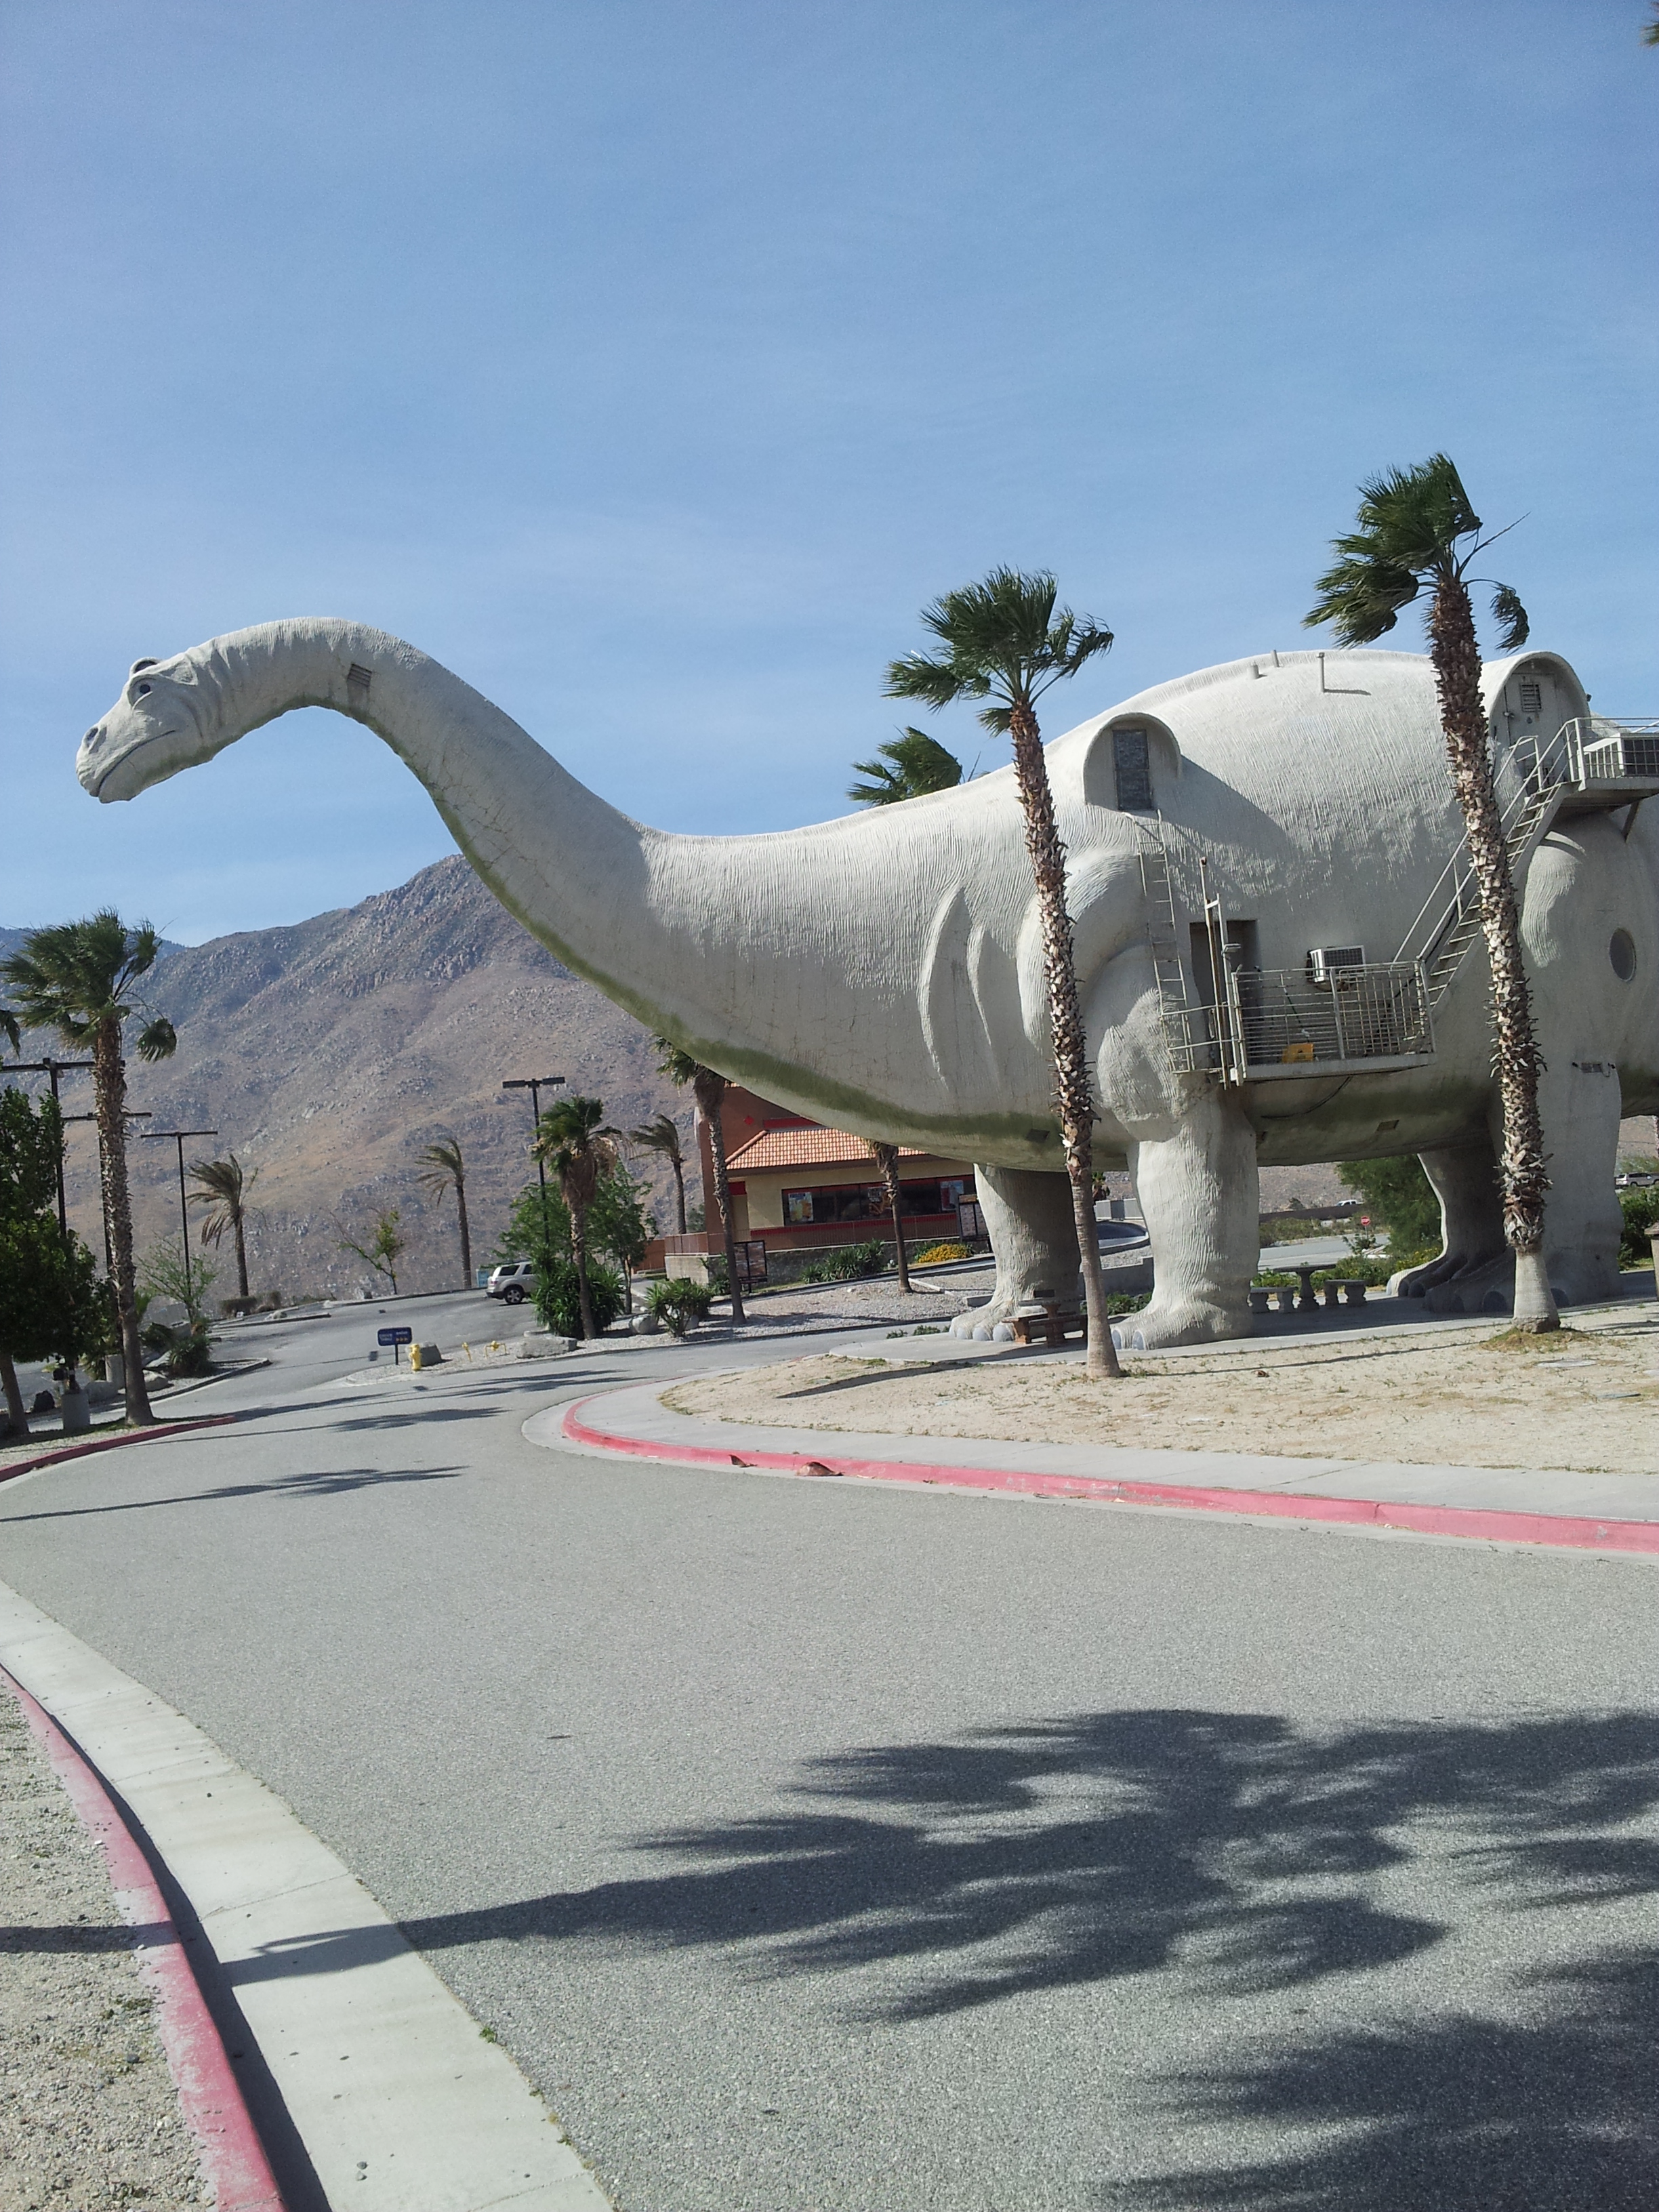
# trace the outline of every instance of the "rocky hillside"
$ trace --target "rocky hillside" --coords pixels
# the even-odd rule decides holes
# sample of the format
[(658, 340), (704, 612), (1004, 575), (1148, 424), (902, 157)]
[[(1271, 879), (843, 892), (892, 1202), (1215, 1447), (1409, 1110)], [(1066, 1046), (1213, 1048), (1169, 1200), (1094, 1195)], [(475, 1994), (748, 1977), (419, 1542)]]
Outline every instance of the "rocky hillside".
[[(337, 1249), (343, 1233), (366, 1239), (375, 1214), (397, 1206), (410, 1246), (398, 1271), (402, 1289), (440, 1288), (459, 1279), (453, 1196), (436, 1209), (416, 1182), (419, 1151), (440, 1135), (454, 1135), (467, 1163), (475, 1262), (489, 1258), (513, 1196), (530, 1175), (528, 1094), (501, 1092), (503, 1077), (562, 1073), (571, 1089), (603, 1097), (610, 1121), (627, 1129), (665, 1108), (678, 1114), (690, 1152), (690, 1102), (657, 1077), (650, 1042), (638, 1024), (562, 967), (503, 910), (459, 855), (427, 868), (399, 889), (295, 926), (170, 949), (152, 975), (149, 1001), (179, 1030), (177, 1057), (155, 1067), (131, 1064), (131, 1104), (150, 1109), (149, 1128), (216, 1128), (219, 1134), (188, 1144), (186, 1158), (231, 1151), (259, 1174), (250, 1270), (255, 1290), (348, 1291), (368, 1275), (362, 1262)], [(178, 1229), (176, 1147), (135, 1140), (131, 1151), (139, 1249)], [(92, 1130), (71, 1131), (71, 1199), (78, 1227), (96, 1249), (100, 1243)], [(65, 1079), (65, 1109), (90, 1108), (88, 1079)], [(216, 1295), (235, 1289), (228, 1246)], [(23, 933), (0, 930), (0, 954)], [(647, 1155), (635, 1171), (655, 1173)]]

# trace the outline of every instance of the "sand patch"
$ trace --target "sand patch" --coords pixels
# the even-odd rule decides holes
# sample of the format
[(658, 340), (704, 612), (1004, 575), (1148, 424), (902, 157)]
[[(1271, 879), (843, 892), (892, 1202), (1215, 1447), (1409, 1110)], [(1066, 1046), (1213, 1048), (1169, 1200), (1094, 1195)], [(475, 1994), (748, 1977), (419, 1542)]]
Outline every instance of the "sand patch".
[(1645, 1474), (1659, 1469), (1659, 1311), (1646, 1304), (1632, 1311), (1583, 1318), (1535, 1350), (1508, 1346), (1488, 1328), (1270, 1349), (1241, 1346), (1191, 1357), (1133, 1356), (1121, 1384), (1089, 1382), (1079, 1357), (915, 1362), (823, 1354), (683, 1382), (663, 1395), (668, 1407), (700, 1416), (804, 1429), (1173, 1449), (1212, 1449), (1296, 1457)]

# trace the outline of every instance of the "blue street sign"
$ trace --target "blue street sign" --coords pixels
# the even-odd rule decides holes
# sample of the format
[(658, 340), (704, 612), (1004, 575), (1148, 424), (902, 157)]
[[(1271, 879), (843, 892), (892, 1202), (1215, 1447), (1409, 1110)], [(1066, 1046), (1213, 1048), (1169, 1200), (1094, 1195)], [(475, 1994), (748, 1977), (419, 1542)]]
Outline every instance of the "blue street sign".
[(412, 1342), (414, 1333), (411, 1326), (395, 1326), (380, 1328), (378, 1332), (377, 1342), (383, 1346), (397, 1346)]

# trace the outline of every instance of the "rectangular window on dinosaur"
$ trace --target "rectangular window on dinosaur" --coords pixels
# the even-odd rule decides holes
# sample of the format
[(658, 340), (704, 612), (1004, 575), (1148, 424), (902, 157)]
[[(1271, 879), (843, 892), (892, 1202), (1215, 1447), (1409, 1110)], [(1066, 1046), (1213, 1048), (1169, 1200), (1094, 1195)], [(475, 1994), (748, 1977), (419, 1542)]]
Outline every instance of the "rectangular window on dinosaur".
[(1155, 811), (1150, 769), (1148, 736), (1145, 728), (1120, 728), (1112, 732), (1117, 807), (1121, 811)]

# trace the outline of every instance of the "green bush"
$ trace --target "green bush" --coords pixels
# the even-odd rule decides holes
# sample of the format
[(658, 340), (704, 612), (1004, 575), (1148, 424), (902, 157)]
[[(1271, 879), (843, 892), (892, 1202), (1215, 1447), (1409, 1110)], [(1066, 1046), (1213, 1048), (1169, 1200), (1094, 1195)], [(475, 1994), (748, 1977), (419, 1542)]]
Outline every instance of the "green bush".
[[(574, 1262), (566, 1255), (544, 1248), (534, 1255), (537, 1271), (535, 1297), (536, 1310), (544, 1328), (562, 1335), (580, 1339), (583, 1334), (579, 1291)], [(587, 1263), (589, 1297), (595, 1329), (602, 1334), (625, 1308), (626, 1294), (620, 1273), (592, 1257)]]
[(1437, 1254), (1440, 1248), (1441, 1212), (1438, 1200), (1416, 1155), (1401, 1155), (1344, 1164), (1338, 1170), (1340, 1180), (1364, 1200), (1375, 1224), (1381, 1222), (1389, 1231), (1390, 1256), (1395, 1267), (1409, 1263), (1402, 1255), (1429, 1247)]
[(883, 1273), (891, 1261), (891, 1249), (883, 1239), (874, 1239), (833, 1250), (803, 1273), (803, 1282), (830, 1283), (875, 1276)]
[(694, 1323), (707, 1319), (712, 1304), (714, 1293), (709, 1288), (688, 1278), (672, 1278), (653, 1283), (647, 1297), (649, 1312), (678, 1338), (684, 1336)]
[(1619, 1194), (1623, 1223), (1620, 1254), (1620, 1266), (1626, 1269), (1644, 1268), (1653, 1263), (1653, 1252), (1648, 1232), (1650, 1224), (1659, 1220), (1659, 1188), (1627, 1190)]

